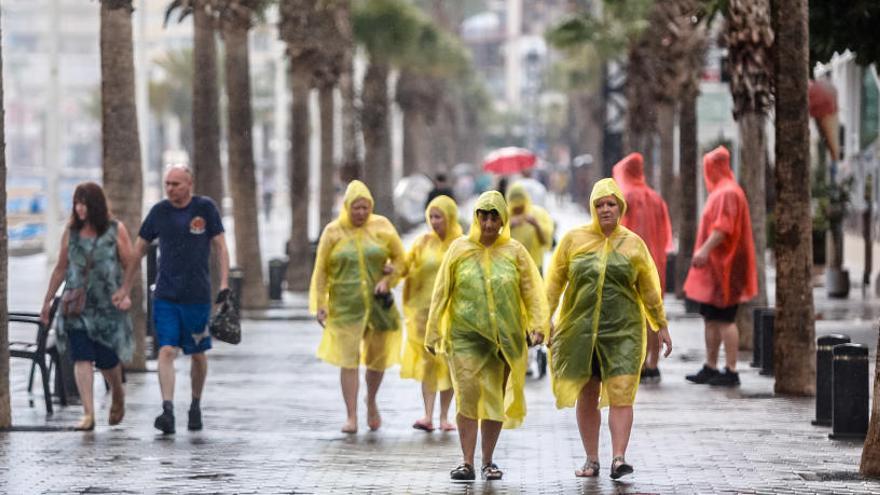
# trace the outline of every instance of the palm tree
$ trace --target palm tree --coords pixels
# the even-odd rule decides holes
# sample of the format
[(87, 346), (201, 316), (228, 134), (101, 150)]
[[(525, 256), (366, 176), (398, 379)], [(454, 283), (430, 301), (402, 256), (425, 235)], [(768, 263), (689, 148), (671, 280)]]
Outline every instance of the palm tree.
[[(102, 0), (100, 16), (101, 90), (102, 114), (102, 161), (103, 183), (109, 201), (116, 216), (125, 224), (129, 231), (135, 233), (139, 231), (142, 212), (143, 185), (135, 97), (133, 48), (131, 15), (133, 10), (132, 0)], [(144, 296), (142, 284), (135, 284), (131, 294), (132, 302), (131, 312), (134, 328), (135, 352), (129, 368), (139, 370), (146, 369), (145, 354), (146, 323), (144, 309)]]
[(337, 0), (336, 18), (341, 40), (345, 40), (343, 56), (340, 61), (341, 67), (339, 86), (342, 103), (341, 108), (343, 160), (340, 169), (340, 179), (345, 182), (362, 177), (362, 170), (360, 144), (358, 136), (359, 122), (359, 116), (356, 104), (356, 95), (354, 79), (354, 56), (356, 47), (354, 41), (351, 14), (351, 0)]
[(290, 199), (292, 212), (291, 235), (288, 248), (289, 260), (287, 275), (288, 287), (293, 290), (307, 290), (313, 262), (311, 257), (308, 229), (309, 181), (309, 142), (310, 128), (309, 96), (313, 81), (313, 73), (310, 68), (317, 63), (321, 48), (319, 39), (310, 35), (308, 26), (317, 0), (289, 0), (281, 3), (280, 8), (279, 35), (287, 45), (292, 95), (291, 124)]
[(391, 156), (389, 120), (388, 78), (393, 64), (397, 62), (407, 53), (418, 34), (422, 20), (413, 6), (402, 0), (366, 0), (356, 4), (353, 13), (354, 37), (365, 47), (369, 57), (369, 62), (363, 82), (362, 97), (363, 108), (361, 115), (365, 148), (365, 178), (374, 196), (377, 213), (390, 217), (393, 212)]
[[(192, 89), (191, 107), (192, 111), (191, 119), (185, 120), (181, 119), (182, 125), (190, 124), (192, 131), (192, 167), (195, 177), (195, 193), (210, 197), (217, 205), (221, 205), (224, 196), (223, 179), (220, 155), (219, 79), (217, 62), (216, 39), (218, 6), (216, 0), (173, 0), (166, 11), (166, 25), (174, 11), (180, 11), (178, 23), (191, 14), (193, 18), (193, 45), (191, 57), (192, 64), (190, 85)], [(168, 67), (175, 74), (184, 75), (183, 68), (179, 67), (179, 62)]]
[[(5, 130), (4, 123), (5, 111), (3, 103), (4, 99), (2, 76), (3, 72), (2, 55), (2, 49), (0, 49), (0, 181), (4, 186), (0, 191), (0, 293), (8, 295), (8, 243), (6, 213), (6, 173), (7, 169), (5, 157)], [(9, 373), (8, 322), (8, 304), (7, 297), (1, 297), (0, 302), (0, 429), (11, 427), (11, 413)]]
[(227, 140), (229, 149), (228, 178), (233, 205), (233, 214), (235, 225), (236, 262), (244, 271), (241, 305), (246, 308), (258, 308), (267, 306), (268, 298), (263, 281), (258, 222), (259, 213), (257, 205), (256, 178), (252, 139), (253, 115), (251, 99), (248, 33), (255, 17), (267, 4), (266, 0), (226, 0), (219, 4), (222, 35), (225, 49), (224, 69), (226, 82), (228, 133)]
[(740, 348), (750, 349), (752, 344), (752, 308), (767, 305), (766, 280), (766, 188), (765, 181), (767, 153), (765, 130), (766, 119), (772, 103), (772, 59), (773, 35), (770, 18), (770, 0), (728, 0), (725, 15), (727, 24), (725, 36), (730, 63), (730, 88), (734, 104), (733, 115), (738, 124), (741, 144), (741, 157), (740, 178), (749, 203), (756, 254), (759, 293), (752, 302), (740, 306), (737, 321), (740, 332)]
[[(169, 114), (173, 114), (177, 118), (181, 125), (179, 138), (183, 147), (192, 157), (193, 149), (193, 120), (194, 116), (192, 91), (194, 76), (193, 50), (189, 49), (166, 52), (162, 57), (155, 60), (155, 65), (165, 72), (165, 78), (162, 82), (150, 81), (150, 109), (160, 120)], [(157, 160), (162, 163), (161, 155)]]
[(814, 309), (811, 284), (812, 257), (811, 252), (811, 211), (808, 108), (807, 88), (809, 75), (808, 56), (808, 13), (807, 0), (775, 0), (772, 5), (773, 29), (775, 33), (774, 57), (776, 80), (775, 116), (776, 124), (776, 156), (775, 179), (777, 196), (775, 246), (777, 272), (776, 283), (776, 313), (774, 325), (774, 368), (776, 393), (803, 396), (815, 394), (815, 344)]

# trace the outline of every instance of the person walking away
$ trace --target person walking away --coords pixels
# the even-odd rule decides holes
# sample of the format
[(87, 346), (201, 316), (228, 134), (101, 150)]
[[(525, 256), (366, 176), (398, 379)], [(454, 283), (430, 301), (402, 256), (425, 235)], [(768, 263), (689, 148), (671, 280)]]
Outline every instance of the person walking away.
[[(207, 351), (211, 349), (212, 343), (208, 327), (212, 305), (209, 261), (212, 250), (216, 251), (220, 264), (220, 292), (215, 301), (223, 301), (228, 293), (229, 259), (223, 226), (218, 208), (211, 198), (193, 195), (193, 173), (187, 166), (175, 165), (165, 170), (164, 185), (167, 198), (154, 205), (143, 222), (133, 251), (138, 260), (146, 254), (149, 244), (158, 237), (160, 258), (154, 296), (153, 313), (157, 345), (159, 349), (158, 362), (159, 381), (162, 399), (162, 413), (154, 420), (154, 427), (164, 434), (173, 434), (176, 430), (173, 402), (175, 383), (175, 361), (180, 349), (191, 358), (191, 402), (188, 414), (187, 428), (192, 432), (203, 429), (201, 400), (208, 369)], [(126, 288), (132, 287), (132, 276), (126, 279)]]
[[(666, 280), (667, 253), (673, 250), (673, 236), (667, 204), (658, 193), (649, 187), (645, 181), (643, 158), (640, 153), (631, 153), (613, 167), (613, 177), (622, 190), (627, 205), (626, 212), (622, 219), (621, 224), (643, 239), (650, 252), (660, 278), (661, 296), (666, 292)], [(641, 372), (641, 383), (658, 383), (662, 379), (658, 366), (660, 346), (659, 335), (648, 333), (646, 359)]]
[(82, 292), (85, 302), (80, 310), (73, 309), (74, 304), (63, 304), (59, 309), (62, 314), (58, 328), (57, 342), (61, 353), (66, 347), (74, 364), (75, 379), (83, 409), (83, 416), (75, 430), (88, 431), (95, 429), (95, 418), (93, 386), (94, 366), (99, 369), (109, 385), (112, 399), (108, 422), (111, 426), (121, 423), (125, 411), (121, 361), (130, 361), (133, 353), (132, 323), (128, 312), (131, 305), (128, 288), (123, 285), (123, 279), (135, 271), (137, 263), (131, 254), (131, 240), (124, 225), (112, 217), (102, 188), (97, 183), (87, 182), (78, 185), (74, 191), (72, 213), (62, 240), (57, 262), (51, 275), (40, 316), (42, 324), (48, 324), (50, 306), (58, 288), (64, 281), (66, 293)]
[(475, 479), (474, 458), (478, 432), (482, 437), (482, 477), (487, 480), (500, 480), (504, 474), (494, 461), (494, 452), (502, 427), (514, 428), (522, 424), (526, 411), (523, 389), (527, 362), (527, 333), (538, 344), (546, 333), (547, 311), (541, 277), (530, 255), (520, 243), (511, 239), (507, 203), (498, 191), (489, 191), (481, 195), (476, 202), (469, 234), (453, 242), (443, 259), (434, 286), (424, 345), (430, 352), (447, 356), (456, 398), (457, 422), (464, 462), (450, 472), (451, 480), (466, 481)]
[(429, 432), (434, 430), (433, 415), (437, 392), (440, 396), (440, 427), (442, 431), (453, 431), (457, 428), (448, 421), (448, 412), (453, 393), (448, 367), (444, 358), (430, 353), (424, 347), (425, 332), (434, 284), (443, 257), (451, 244), (462, 235), (462, 229), (458, 221), (458, 209), (453, 199), (444, 194), (431, 200), (426, 211), (426, 220), (431, 230), (418, 237), (406, 257), (406, 275), (403, 292), (404, 313), (406, 322), (407, 338), (404, 347), (400, 373), (402, 378), (411, 378), (421, 382), (425, 414), (413, 423), (414, 428)]
[(545, 254), (551, 249), (554, 230), (554, 223), (546, 209), (532, 203), (531, 197), (521, 182), (516, 182), (509, 187), (506, 198), (509, 210), (511, 237), (521, 243), (528, 251), (540, 273), (543, 273), (543, 263)]
[(451, 186), (447, 181), (447, 177), (445, 173), (439, 172), (434, 176), (434, 188), (429, 192), (424, 206), (427, 207), (433, 199), (439, 196), (444, 195), (454, 199), (455, 197)]
[(671, 354), (672, 342), (668, 332), (658, 274), (649, 250), (642, 239), (619, 223), (628, 206), (614, 179), (602, 179), (596, 183), (590, 197), (592, 222), (566, 233), (554, 252), (547, 279), (547, 300), (551, 315), (555, 313), (561, 294), (563, 298), (555, 328), (552, 324), (549, 343), (552, 386), (557, 408), (576, 406), (577, 423), (586, 456), (585, 464), (574, 473), (579, 477), (596, 477), (599, 472), (598, 443), (601, 420), (600, 407), (610, 406), (609, 418), (612, 446), (611, 478), (616, 479), (633, 472), (633, 467), (624, 460), (633, 424), (633, 407), (639, 383), (639, 374), (644, 358), (648, 328), (666, 345), (665, 356)]
[[(309, 307), (324, 331), (316, 356), (340, 369), (340, 380), (347, 416), (342, 432), (352, 434), (358, 431), (357, 406), (360, 364), (366, 367), (365, 377), (367, 388), (367, 426), (373, 431), (380, 429), (382, 419), (375, 400), (386, 369), (400, 362), (400, 317), (390, 291), (397, 283), (404, 270), (405, 253), (397, 231), (387, 218), (373, 213), (374, 201), (368, 187), (357, 179), (348, 184), (339, 217), (325, 226), (320, 238), (309, 293)], [(386, 263), (392, 268), (385, 274)]]
[[(722, 386), (739, 386), (740, 378), (736, 369), (739, 338), (735, 322), (738, 305), (747, 302), (757, 294), (757, 280), (755, 252), (748, 203), (744, 192), (736, 181), (730, 166), (730, 155), (726, 148), (720, 146), (704, 156), (703, 164), (706, 187), (709, 192), (698, 230), (691, 266), (683, 288), (687, 298), (700, 303), (700, 313), (704, 319), (706, 350), (706, 362), (697, 373), (685, 376), (692, 383)], [(722, 342), (725, 350), (725, 370), (721, 373), (716, 366)]]

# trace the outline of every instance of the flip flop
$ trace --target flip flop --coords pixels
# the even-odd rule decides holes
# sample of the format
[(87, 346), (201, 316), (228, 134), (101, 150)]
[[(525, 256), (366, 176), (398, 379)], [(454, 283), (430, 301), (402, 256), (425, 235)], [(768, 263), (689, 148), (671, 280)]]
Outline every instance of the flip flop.
[(449, 432), (456, 431), (457, 429), (456, 425), (455, 425), (451, 423), (441, 423), (441, 428), (440, 426), (441, 431), (445, 432)]
[(433, 432), (435, 428), (431, 425), (429, 425), (425, 423), (420, 420), (418, 420), (413, 423), (412, 427), (415, 429), (420, 430), (427, 432)]

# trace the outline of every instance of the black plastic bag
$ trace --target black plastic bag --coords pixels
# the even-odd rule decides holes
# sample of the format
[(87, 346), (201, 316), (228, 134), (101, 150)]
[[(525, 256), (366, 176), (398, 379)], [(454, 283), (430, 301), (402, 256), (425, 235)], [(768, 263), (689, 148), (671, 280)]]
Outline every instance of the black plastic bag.
[(230, 290), (226, 289), (218, 294), (216, 302), (219, 304), (217, 311), (212, 317), (210, 323), (210, 335), (220, 341), (235, 345), (241, 342), (241, 328), (238, 308), (236, 306)]

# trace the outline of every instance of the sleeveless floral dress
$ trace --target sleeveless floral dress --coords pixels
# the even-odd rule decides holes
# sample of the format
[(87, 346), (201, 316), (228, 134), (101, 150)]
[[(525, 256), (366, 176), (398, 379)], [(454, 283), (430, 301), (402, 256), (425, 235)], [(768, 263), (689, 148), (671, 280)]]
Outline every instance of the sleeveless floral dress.
[[(82, 238), (76, 230), (70, 230), (68, 249), (68, 263), (65, 281), (65, 288), (86, 287), (87, 298), (83, 313), (74, 317), (62, 317), (58, 332), (58, 339), (62, 352), (66, 346), (67, 333), (73, 331), (85, 331), (89, 338), (112, 349), (123, 362), (131, 361), (133, 351), (132, 323), (128, 312), (118, 310), (113, 304), (111, 299), (113, 294), (122, 284), (124, 270), (117, 253), (117, 243), (118, 223), (114, 220), (103, 234), (96, 238)], [(89, 256), (92, 260), (92, 266), (88, 274), (88, 280), (84, 280), (84, 272)]]

